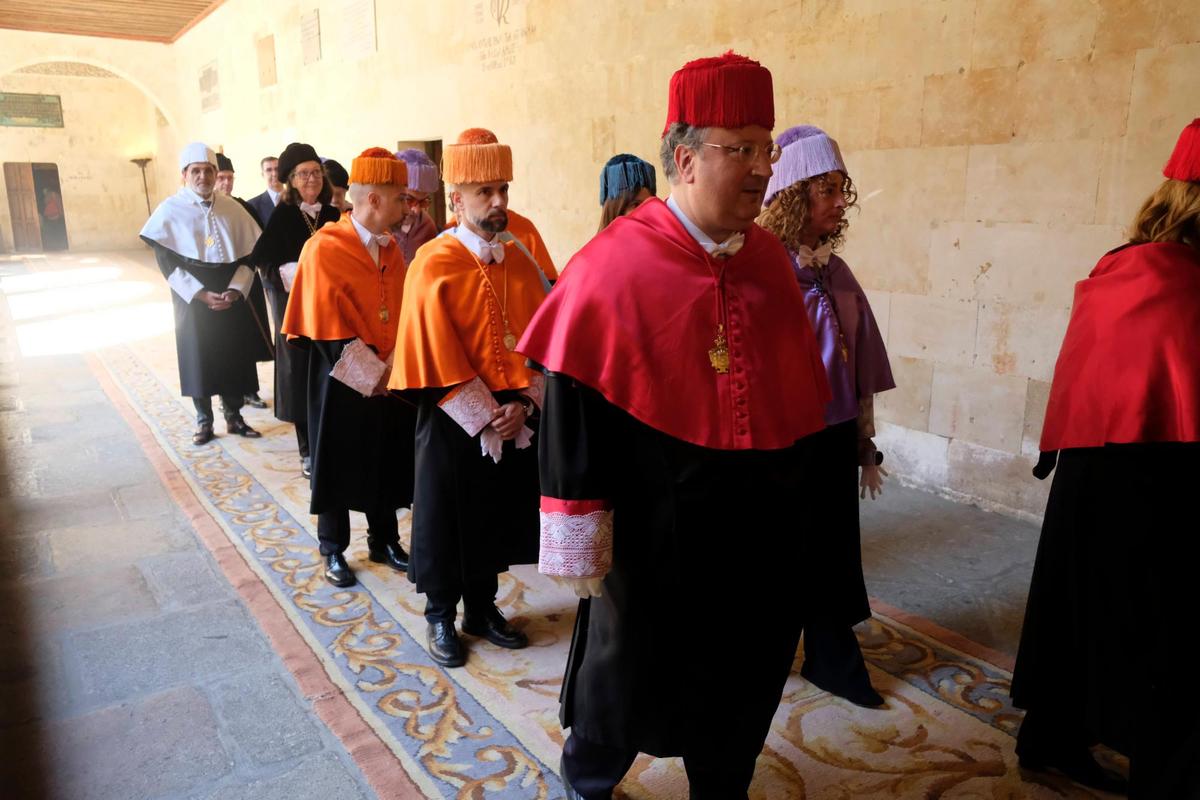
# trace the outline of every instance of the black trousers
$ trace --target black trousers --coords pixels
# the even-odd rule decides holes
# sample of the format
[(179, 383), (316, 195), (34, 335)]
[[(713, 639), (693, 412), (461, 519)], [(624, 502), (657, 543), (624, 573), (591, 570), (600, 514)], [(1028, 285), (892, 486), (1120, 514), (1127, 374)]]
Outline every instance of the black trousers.
[(299, 454), (302, 458), (310, 456), (309, 441), (309, 431), (307, 422), (296, 422), (294, 424), (298, 446)]
[[(318, 514), (318, 535), (320, 552), (323, 556), (344, 552), (350, 544), (351, 529), (348, 509), (339, 509)], [(368, 524), (368, 547), (379, 548), (399, 542), (396, 509), (381, 509), (374, 511), (366, 512)]]
[(498, 589), (498, 576), (493, 574), (489, 577), (483, 577), (465, 586), (459, 591), (433, 591), (425, 593), (427, 598), (425, 616), (428, 622), (454, 622), (457, 615), (457, 604), (461, 598), (464, 603), (464, 615), (473, 617), (481, 616), (493, 607)]
[[(214, 420), (214, 415), (211, 397), (195, 397), (193, 402), (197, 415), (197, 424), (207, 423), (211, 424)], [(244, 402), (244, 397), (221, 396), (222, 411), (226, 419), (235, 419), (241, 416), (240, 412)]]
[(832, 690), (862, 690), (871, 686), (870, 678), (862, 652), (852, 626), (835, 622), (815, 621), (804, 624), (804, 661), (801, 671), (802, 676)]
[[(564, 744), (563, 757), (563, 778), (586, 800), (607, 800), (631, 766), (638, 753), (587, 741), (572, 732)], [(758, 754), (761, 750), (761, 742), (757, 750), (739, 755), (727, 749), (684, 756), (683, 760), (689, 783), (689, 797), (693, 800), (735, 800), (748, 797), (748, 788), (753, 778)]]

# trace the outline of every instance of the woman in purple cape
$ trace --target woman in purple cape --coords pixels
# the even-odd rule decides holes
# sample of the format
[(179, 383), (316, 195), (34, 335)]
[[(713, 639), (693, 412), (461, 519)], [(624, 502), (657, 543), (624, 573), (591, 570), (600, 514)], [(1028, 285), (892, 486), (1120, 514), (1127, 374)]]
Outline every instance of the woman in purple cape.
[(847, 265), (834, 251), (840, 249), (848, 223), (844, 213), (855, 204), (856, 193), (836, 142), (817, 127), (797, 125), (776, 138), (783, 151), (769, 183), (759, 224), (777, 235), (788, 250), (804, 295), (806, 310), (821, 350), (833, 397), (825, 412), (826, 427), (817, 450), (823, 467), (819, 472), (827, 525), (801, 532), (809, 538), (809, 561), (804, 566), (804, 660), (801, 675), (820, 688), (866, 707), (883, 706), (884, 700), (872, 686), (853, 626), (871, 616), (862, 570), (858, 502), (869, 491), (873, 500), (882, 490), (882, 454), (874, 447), (873, 395), (895, 387), (884, 344), (866, 296)]

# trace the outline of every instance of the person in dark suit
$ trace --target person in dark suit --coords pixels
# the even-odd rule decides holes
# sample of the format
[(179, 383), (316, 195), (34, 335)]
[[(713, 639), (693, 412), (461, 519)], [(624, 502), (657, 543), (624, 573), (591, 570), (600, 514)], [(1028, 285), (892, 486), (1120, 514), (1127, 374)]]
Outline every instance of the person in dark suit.
[(266, 189), (260, 194), (250, 199), (248, 203), (254, 209), (261, 226), (265, 229), (280, 199), (284, 186), (277, 176), (278, 158), (274, 156), (266, 156), (260, 162), (261, 171), (266, 183)]
[[(235, 170), (231, 160), (224, 153), (216, 153), (217, 164), (216, 191), (226, 195), (238, 202), (252, 217), (261, 230), (265, 227), (256, 209), (245, 200), (232, 194), (235, 180)], [(266, 319), (266, 303), (263, 285), (256, 275), (248, 298), (262, 314), (262, 319)], [(257, 390), (244, 397), (245, 405), (260, 409), (266, 408), (267, 404), (259, 395)], [(262, 360), (273, 360), (271, 357)]]

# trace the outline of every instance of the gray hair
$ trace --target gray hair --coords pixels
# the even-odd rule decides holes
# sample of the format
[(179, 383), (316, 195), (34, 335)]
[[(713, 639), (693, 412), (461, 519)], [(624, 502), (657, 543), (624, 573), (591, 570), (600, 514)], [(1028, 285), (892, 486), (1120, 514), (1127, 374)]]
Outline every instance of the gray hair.
[(703, 127), (694, 127), (684, 123), (677, 122), (671, 124), (662, 138), (660, 148), (660, 158), (664, 173), (670, 183), (674, 184), (678, 182), (679, 177), (674, 160), (674, 153), (679, 144), (697, 151), (707, 134), (708, 129)]

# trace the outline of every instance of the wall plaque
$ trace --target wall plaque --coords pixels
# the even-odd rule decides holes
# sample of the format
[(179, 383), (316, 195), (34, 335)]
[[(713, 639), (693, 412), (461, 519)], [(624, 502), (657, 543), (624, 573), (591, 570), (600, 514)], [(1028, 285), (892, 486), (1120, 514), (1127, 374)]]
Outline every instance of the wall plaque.
[(51, 95), (20, 93), (0, 93), (0, 125), (14, 127), (63, 128), (64, 124), (60, 95)]

